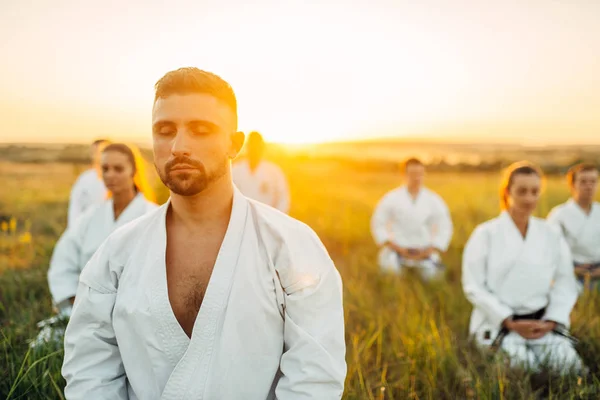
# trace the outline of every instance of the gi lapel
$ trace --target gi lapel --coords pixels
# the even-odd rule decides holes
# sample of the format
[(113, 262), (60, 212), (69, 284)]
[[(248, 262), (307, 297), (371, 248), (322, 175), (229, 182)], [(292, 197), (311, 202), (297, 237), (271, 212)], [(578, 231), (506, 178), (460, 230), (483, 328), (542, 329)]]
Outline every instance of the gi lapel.
[(248, 216), (248, 201), (234, 186), (234, 196), (232, 210), (227, 231), (217, 257), (213, 271), (202, 304), (195, 322), (192, 336), (188, 348), (183, 357), (176, 366), (167, 383), (161, 398), (166, 400), (183, 399), (202, 399), (205, 390), (215, 342), (219, 340), (219, 332), (222, 326), (225, 311), (232, 285), (235, 271), (237, 265)]

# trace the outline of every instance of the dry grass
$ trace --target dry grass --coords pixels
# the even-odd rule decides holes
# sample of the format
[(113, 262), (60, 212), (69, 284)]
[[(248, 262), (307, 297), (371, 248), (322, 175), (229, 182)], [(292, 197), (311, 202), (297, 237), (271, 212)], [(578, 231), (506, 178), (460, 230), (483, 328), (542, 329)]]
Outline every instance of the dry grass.
[[(573, 330), (582, 340), (579, 350), (592, 370), (590, 377), (570, 376), (561, 378), (544, 374), (532, 376), (522, 371), (510, 370), (472, 347), (466, 337), (470, 306), (463, 296), (460, 284), (460, 255), (466, 239), (477, 224), (497, 214), (497, 176), (481, 174), (436, 174), (428, 177), (428, 185), (442, 195), (449, 204), (455, 225), (455, 233), (446, 260), (449, 267), (446, 282), (424, 286), (413, 276), (399, 278), (380, 275), (374, 262), (376, 251), (369, 234), (369, 219), (374, 205), (384, 193), (399, 183), (396, 174), (356, 170), (331, 162), (305, 161), (284, 163), (292, 191), (292, 215), (314, 227), (331, 253), (344, 279), (348, 370), (345, 399), (521, 399), (551, 398), (560, 399), (594, 399), (599, 397), (598, 366), (600, 362), (600, 322), (596, 296), (588, 294), (580, 300), (573, 315)], [(68, 191), (78, 171), (66, 164), (43, 165), (0, 164), (0, 178), (3, 183), (0, 211), (30, 222), (31, 244), (1, 261), (0, 268), (0, 397), (31, 399), (44, 398), (60, 398), (63, 381), (60, 375), (61, 349), (45, 349), (35, 354), (28, 352), (26, 341), (37, 333), (35, 322), (50, 316), (50, 301), (45, 274), (53, 245), (65, 226)], [(549, 179), (539, 213), (543, 217), (552, 206), (565, 200), (568, 195), (561, 180)], [(9, 244), (2, 236), (4, 253), (19, 243)]]

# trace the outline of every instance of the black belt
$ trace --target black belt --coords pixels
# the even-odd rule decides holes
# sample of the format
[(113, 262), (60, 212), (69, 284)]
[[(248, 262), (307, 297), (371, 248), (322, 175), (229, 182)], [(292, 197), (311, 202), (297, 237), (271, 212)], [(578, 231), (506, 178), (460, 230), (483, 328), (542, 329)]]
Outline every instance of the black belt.
[[(546, 309), (545, 307), (541, 309), (532, 313), (527, 314), (513, 315), (512, 318), (514, 320), (541, 320), (545, 313)], [(504, 339), (510, 332), (506, 327), (502, 326), (496, 337), (492, 343), (490, 347), (493, 351), (497, 351), (501, 346)], [(575, 345), (578, 343), (578, 340), (570, 334), (567, 328), (563, 325), (557, 323), (555, 327), (552, 332), (556, 334), (564, 337), (568, 339)]]

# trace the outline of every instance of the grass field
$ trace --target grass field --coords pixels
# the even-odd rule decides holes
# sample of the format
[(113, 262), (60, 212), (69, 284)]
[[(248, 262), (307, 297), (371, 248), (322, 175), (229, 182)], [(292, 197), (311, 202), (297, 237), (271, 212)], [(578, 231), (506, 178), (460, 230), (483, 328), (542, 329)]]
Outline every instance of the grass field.
[[(396, 174), (356, 170), (331, 162), (306, 161), (284, 164), (292, 190), (292, 215), (315, 229), (329, 250), (344, 280), (348, 372), (345, 393), (346, 399), (595, 399), (600, 397), (600, 324), (598, 298), (590, 293), (581, 298), (573, 314), (573, 331), (581, 340), (578, 350), (591, 370), (591, 376), (558, 378), (545, 374), (529, 375), (522, 371), (511, 370), (477, 351), (467, 340), (467, 328), (471, 307), (464, 297), (460, 284), (460, 257), (463, 246), (475, 226), (498, 213), (497, 186), (500, 178), (495, 175), (473, 174), (466, 175), (438, 174), (429, 176), (426, 184), (447, 199), (453, 217), (455, 232), (446, 260), (449, 267), (446, 281), (429, 285), (422, 284), (413, 276), (399, 277), (381, 276), (374, 261), (376, 253), (369, 231), (369, 220), (373, 207), (381, 196), (400, 182)], [(46, 279), (46, 272), (53, 245), (64, 229), (69, 188), (79, 170), (68, 164), (33, 165), (0, 163), (2, 190), (0, 197), (0, 213), (17, 217), (16, 230), (7, 225), (0, 234), (0, 398), (21, 399), (47, 399), (62, 398), (61, 389), (64, 383), (60, 373), (62, 350), (47, 348), (35, 353), (29, 352), (26, 341), (37, 334), (36, 322), (51, 315), (51, 305)], [(568, 195), (562, 179), (552, 178), (547, 181), (546, 189), (538, 211), (544, 217), (551, 207), (565, 200)]]

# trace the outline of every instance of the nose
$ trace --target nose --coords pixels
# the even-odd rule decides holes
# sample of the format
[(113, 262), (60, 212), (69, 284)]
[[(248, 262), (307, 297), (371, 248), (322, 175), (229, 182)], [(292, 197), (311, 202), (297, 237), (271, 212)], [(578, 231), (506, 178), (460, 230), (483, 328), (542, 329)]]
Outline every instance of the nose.
[(171, 152), (173, 156), (190, 156), (189, 140), (185, 132), (178, 131), (173, 141)]
[(114, 173), (113, 169), (109, 168), (103, 171), (103, 179), (106, 181), (110, 180), (113, 177)]

